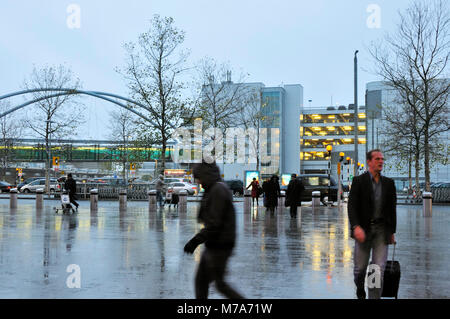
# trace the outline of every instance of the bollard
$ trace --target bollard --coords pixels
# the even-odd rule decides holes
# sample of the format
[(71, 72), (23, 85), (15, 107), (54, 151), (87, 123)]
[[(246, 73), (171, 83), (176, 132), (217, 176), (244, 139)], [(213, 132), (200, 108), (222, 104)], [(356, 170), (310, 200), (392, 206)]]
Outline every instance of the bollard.
[(280, 211), (283, 211), (285, 205), (285, 201), (286, 193), (283, 189), (281, 192), (280, 190), (280, 196), (278, 200), (278, 206), (280, 209)]
[(42, 188), (40, 188), (36, 190), (36, 209), (42, 209), (43, 207), (43, 197), (44, 189)]
[(423, 209), (424, 217), (431, 217), (432, 215), (432, 193), (430, 192), (423, 192), (422, 196), (423, 200)]
[(126, 210), (127, 208), (127, 190), (125, 189), (121, 189), (119, 193), (119, 209), (122, 210)]
[(185, 212), (187, 211), (187, 191), (185, 190), (181, 190), (178, 195), (179, 195), (179, 201), (178, 208), (179, 206), (179, 211), (184, 213)]
[(244, 193), (244, 213), (249, 213), (251, 210), (252, 200), (251, 195), (251, 191), (249, 190), (245, 190)]
[(312, 194), (312, 208), (314, 209), (320, 207), (320, 191), (313, 191)]
[(98, 209), (98, 189), (91, 189), (90, 192), (90, 210), (93, 211), (97, 211)]
[(157, 191), (155, 190), (152, 190), (148, 191), (149, 209), (149, 211), (156, 211), (157, 207)]
[(10, 190), (10, 208), (13, 209), (17, 208), (17, 190), (18, 189), (14, 188)]

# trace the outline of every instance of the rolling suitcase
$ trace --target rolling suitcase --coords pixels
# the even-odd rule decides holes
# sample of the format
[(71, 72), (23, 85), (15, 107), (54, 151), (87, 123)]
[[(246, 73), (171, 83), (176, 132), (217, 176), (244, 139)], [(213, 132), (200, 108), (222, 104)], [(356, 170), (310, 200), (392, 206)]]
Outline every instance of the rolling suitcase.
[(401, 273), (400, 262), (395, 260), (395, 253), (396, 243), (394, 243), (393, 258), (387, 261), (384, 273), (383, 282), (382, 297), (395, 297), (397, 300), (400, 279)]

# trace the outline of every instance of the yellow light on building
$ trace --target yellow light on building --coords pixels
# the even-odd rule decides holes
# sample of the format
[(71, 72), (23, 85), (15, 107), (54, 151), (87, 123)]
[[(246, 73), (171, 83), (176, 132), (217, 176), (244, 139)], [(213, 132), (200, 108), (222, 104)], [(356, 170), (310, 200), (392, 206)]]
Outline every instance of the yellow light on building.
[(331, 119), (335, 119), (335, 115), (329, 115), (328, 118)]
[(351, 142), (354, 140), (350, 138), (344, 138), (343, 141), (346, 142)]
[(312, 133), (308, 131), (304, 133), (306, 134), (304, 135), (311, 136), (312, 136)]
[(359, 112), (358, 117), (362, 119), (366, 118), (366, 114), (364, 113), (360, 113)]
[(327, 129), (330, 131), (334, 131), (336, 128), (332, 126), (328, 126)]
[(319, 132), (319, 134), (323, 136), (327, 135), (327, 132), (323, 131)]
[(342, 115), (344, 116), (350, 116), (350, 114), (349, 113), (345, 113), (345, 114)]
[(344, 126), (343, 129), (349, 131), (347, 130), (352, 130), (352, 127), (348, 126)]
[(312, 127), (312, 130), (316, 131), (320, 131), (322, 129), (319, 127)]
[(359, 143), (365, 144), (366, 143), (366, 139), (364, 138), (358, 138)]
[(362, 131), (365, 131), (366, 129), (366, 127), (364, 126), (358, 126), (358, 129)]
[(314, 119), (321, 119), (321, 115), (315, 114), (314, 114), (310, 116)]

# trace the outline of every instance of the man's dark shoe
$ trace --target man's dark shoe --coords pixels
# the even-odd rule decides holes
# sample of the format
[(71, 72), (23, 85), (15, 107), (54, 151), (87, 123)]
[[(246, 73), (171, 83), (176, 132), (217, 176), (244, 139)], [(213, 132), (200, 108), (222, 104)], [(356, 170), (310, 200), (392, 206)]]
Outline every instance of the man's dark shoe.
[(356, 294), (358, 299), (366, 299), (366, 293), (364, 289), (365, 288), (357, 288)]

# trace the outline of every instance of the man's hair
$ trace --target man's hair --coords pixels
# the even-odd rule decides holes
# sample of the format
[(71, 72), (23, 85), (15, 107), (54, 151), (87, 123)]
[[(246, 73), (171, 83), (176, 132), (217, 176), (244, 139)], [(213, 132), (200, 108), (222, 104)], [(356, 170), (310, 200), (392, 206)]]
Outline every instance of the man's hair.
[(366, 160), (368, 161), (372, 159), (372, 154), (375, 152), (381, 152), (379, 153), (383, 152), (379, 149), (374, 149), (370, 150), (369, 152), (367, 152), (366, 156)]
[(72, 174), (70, 173), (68, 173), (67, 177), (70, 178), (68, 177), (72, 178)]

